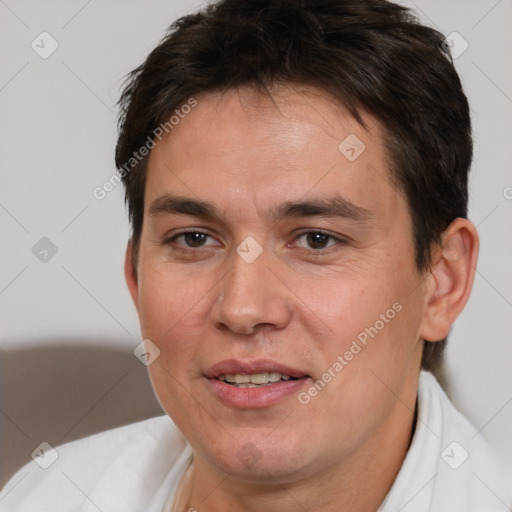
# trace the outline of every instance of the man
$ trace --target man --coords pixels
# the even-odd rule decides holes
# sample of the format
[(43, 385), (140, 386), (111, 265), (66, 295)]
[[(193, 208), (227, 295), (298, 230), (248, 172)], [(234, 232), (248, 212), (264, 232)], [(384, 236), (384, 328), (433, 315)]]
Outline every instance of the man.
[(438, 367), (448, 331), (469, 297), (477, 261), (478, 236), (467, 216), (467, 179), (472, 153), (469, 107), (439, 32), (419, 25), (403, 7), (380, 0), (247, 0), (225, 0), (178, 21), (141, 67), (134, 71), (121, 99), (122, 114), (115, 160), (125, 187), (133, 233), (126, 253), (126, 279), (140, 319), (152, 384), (166, 415), (61, 446), (59, 459), (46, 472), (29, 465), (19, 471), (28, 475), (0, 502), (7, 510), (198, 511), (482, 511), (512, 510), (512, 480), (507, 468), (451, 404), (430, 372)]

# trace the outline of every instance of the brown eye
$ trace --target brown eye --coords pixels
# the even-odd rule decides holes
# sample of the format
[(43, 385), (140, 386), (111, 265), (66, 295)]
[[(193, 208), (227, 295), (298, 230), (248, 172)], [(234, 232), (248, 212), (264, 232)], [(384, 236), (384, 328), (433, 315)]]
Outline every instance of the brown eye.
[(200, 231), (188, 231), (184, 232), (178, 233), (163, 242), (166, 245), (173, 245), (178, 246), (185, 249), (190, 248), (200, 248), (206, 246), (214, 245), (218, 245), (213, 237), (207, 234)]
[(182, 235), (185, 243), (190, 247), (198, 247), (203, 246), (206, 241), (208, 237), (208, 236), (203, 233), (197, 232), (190, 232)]
[(316, 231), (311, 231), (301, 234), (298, 238), (297, 245), (304, 248), (316, 250), (324, 249), (336, 244), (336, 238), (331, 235), (322, 232)]
[(329, 236), (322, 233), (309, 233), (306, 237), (307, 242), (311, 248), (317, 249), (324, 248), (326, 247), (330, 237)]

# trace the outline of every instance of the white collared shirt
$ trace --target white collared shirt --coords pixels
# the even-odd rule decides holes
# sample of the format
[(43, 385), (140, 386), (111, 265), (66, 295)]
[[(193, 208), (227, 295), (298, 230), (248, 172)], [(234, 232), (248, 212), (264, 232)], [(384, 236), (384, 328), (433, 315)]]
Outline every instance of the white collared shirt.
[(502, 460), (495, 450), (469, 422), (454, 407), (432, 374), (421, 371), (418, 390), (418, 417), (412, 442), (398, 475), (391, 489), (378, 512), (503, 512), (512, 511), (512, 463)]
[[(166, 415), (114, 429), (57, 447), (57, 459), (44, 470), (41, 466), (47, 465), (56, 454), (50, 451), (21, 468), (10, 480), (0, 493), (0, 512), (168, 512), (181, 477), (186, 469), (192, 450), (182, 435)], [(512, 472), (509, 465), (501, 461), (482, 437), (453, 406), (433, 376), (423, 370), (420, 375), (418, 393), (418, 421), (411, 445), (393, 486), (378, 512), (506, 512), (512, 510)]]

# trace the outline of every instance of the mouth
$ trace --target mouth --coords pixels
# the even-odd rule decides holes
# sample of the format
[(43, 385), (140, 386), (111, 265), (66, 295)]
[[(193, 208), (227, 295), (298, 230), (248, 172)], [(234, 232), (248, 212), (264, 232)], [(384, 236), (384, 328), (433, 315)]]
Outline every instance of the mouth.
[(223, 404), (233, 408), (256, 409), (268, 407), (296, 394), (312, 381), (311, 377), (304, 371), (289, 367), (276, 361), (266, 360), (240, 361), (235, 359), (222, 361), (214, 365), (205, 375), (211, 391)]

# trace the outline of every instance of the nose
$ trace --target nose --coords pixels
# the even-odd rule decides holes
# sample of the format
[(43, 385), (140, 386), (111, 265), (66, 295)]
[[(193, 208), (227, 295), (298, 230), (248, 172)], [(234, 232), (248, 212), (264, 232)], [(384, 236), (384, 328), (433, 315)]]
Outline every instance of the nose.
[(278, 276), (278, 270), (263, 253), (257, 260), (249, 263), (237, 254), (233, 254), (231, 268), (217, 289), (218, 294), (211, 310), (212, 321), (218, 328), (231, 331), (240, 335), (251, 335), (262, 326), (273, 329), (283, 329), (291, 320), (291, 302), (288, 289)]

